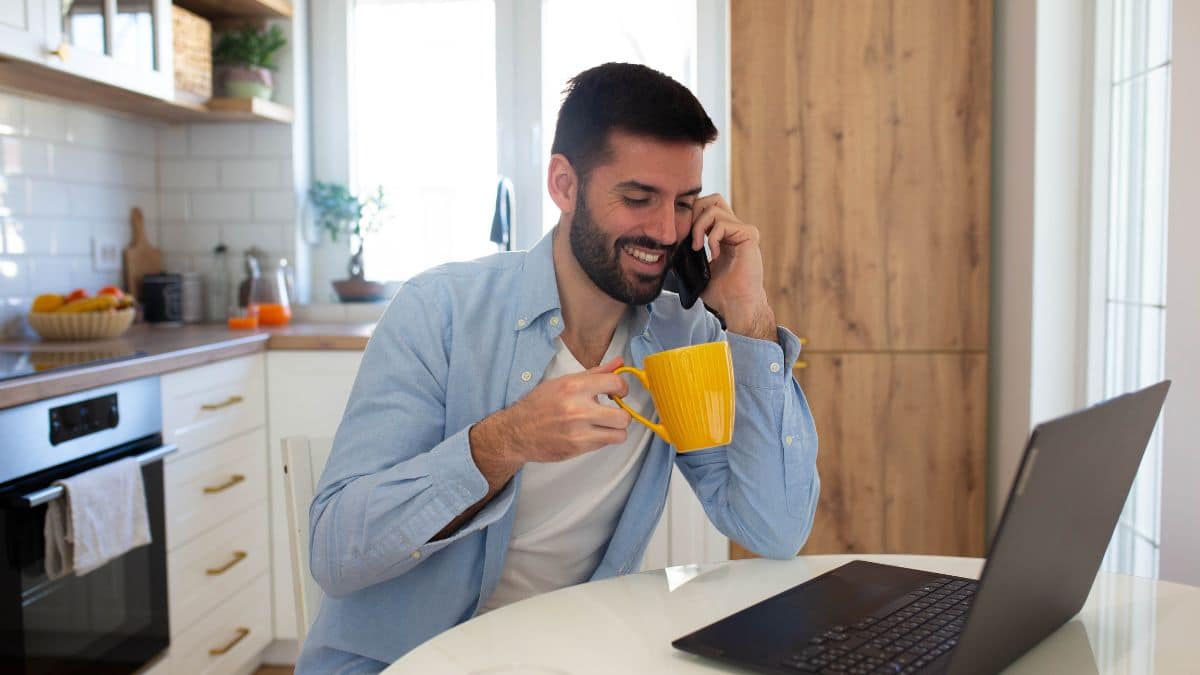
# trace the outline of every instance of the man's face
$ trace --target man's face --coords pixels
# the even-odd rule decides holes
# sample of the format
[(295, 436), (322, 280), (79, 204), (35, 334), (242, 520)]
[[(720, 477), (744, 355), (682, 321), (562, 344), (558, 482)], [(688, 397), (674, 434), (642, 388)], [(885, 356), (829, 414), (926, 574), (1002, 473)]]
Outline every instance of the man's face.
[(678, 245), (686, 245), (693, 218), (692, 205), (700, 191), (703, 147), (687, 142), (667, 142), (615, 131), (609, 135), (610, 161), (595, 167), (579, 189), (570, 227), (571, 250), (588, 277), (609, 296), (626, 304), (643, 305), (652, 301), (660, 294), (671, 256)]

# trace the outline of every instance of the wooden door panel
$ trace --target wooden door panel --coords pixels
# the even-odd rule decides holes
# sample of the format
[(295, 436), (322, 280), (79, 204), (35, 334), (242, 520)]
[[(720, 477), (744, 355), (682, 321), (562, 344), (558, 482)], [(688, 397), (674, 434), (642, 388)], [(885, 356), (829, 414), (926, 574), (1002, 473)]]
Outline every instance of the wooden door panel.
[(984, 350), (987, 342), (991, 1), (915, 0), (902, 3), (860, 0), (731, 0), (731, 195), (736, 212), (762, 232), (768, 290), (779, 320), (809, 338), (812, 350)]
[[(821, 481), (821, 495), (811, 535), (801, 553), (925, 553), (951, 555), (982, 555), (985, 520), (986, 418), (986, 356), (982, 354), (806, 354), (807, 368), (796, 372), (814, 415), (819, 441), (818, 465)], [(731, 558), (753, 557), (747, 551), (732, 543)]]

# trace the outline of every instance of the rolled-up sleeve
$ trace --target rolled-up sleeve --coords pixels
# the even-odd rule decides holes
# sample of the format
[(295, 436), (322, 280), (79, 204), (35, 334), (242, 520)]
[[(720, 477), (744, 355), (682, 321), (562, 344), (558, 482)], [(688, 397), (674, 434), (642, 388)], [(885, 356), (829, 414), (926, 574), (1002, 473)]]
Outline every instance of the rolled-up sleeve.
[(497, 520), (512, 497), (511, 485), (450, 538), (430, 541), (447, 524), (487, 495), (488, 485), (472, 459), (467, 427), (445, 435), (445, 393), (448, 365), (443, 317), (429, 290), (410, 282), (402, 287), (381, 320), (364, 353), (359, 372), (310, 510), (310, 565), (314, 578), (326, 593), (336, 598), (400, 575), (443, 548)]
[(730, 445), (676, 455), (676, 462), (694, 490), (712, 523), (724, 534), (759, 555), (775, 558), (794, 557), (810, 534), (819, 494), (819, 479), (816, 468), (817, 436), (809, 406), (791, 371), (802, 349), (798, 338), (785, 328), (779, 327), (777, 343), (726, 333), (733, 359), (736, 393), (736, 417), (733, 436)]

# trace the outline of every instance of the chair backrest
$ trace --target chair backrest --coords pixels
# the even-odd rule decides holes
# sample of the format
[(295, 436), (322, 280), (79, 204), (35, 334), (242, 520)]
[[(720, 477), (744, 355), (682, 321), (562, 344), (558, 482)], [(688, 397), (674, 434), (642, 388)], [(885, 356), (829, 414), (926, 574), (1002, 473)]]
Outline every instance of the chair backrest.
[(288, 520), (289, 544), (292, 565), (298, 641), (302, 644), (308, 629), (319, 608), (322, 592), (310, 573), (309, 562), (309, 511), (319, 479), (331, 450), (332, 440), (327, 438), (320, 439), (298, 436), (284, 438), (282, 443), (285, 495)]

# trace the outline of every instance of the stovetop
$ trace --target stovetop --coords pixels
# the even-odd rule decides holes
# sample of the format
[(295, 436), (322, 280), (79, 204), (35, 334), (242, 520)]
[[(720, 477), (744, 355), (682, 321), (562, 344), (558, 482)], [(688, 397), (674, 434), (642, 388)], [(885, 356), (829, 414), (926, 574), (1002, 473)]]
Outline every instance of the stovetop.
[(48, 347), (12, 349), (0, 349), (0, 382), (7, 381), (51, 371), (58, 371), (81, 368), (146, 356), (146, 352), (124, 346), (104, 345), (91, 349)]

